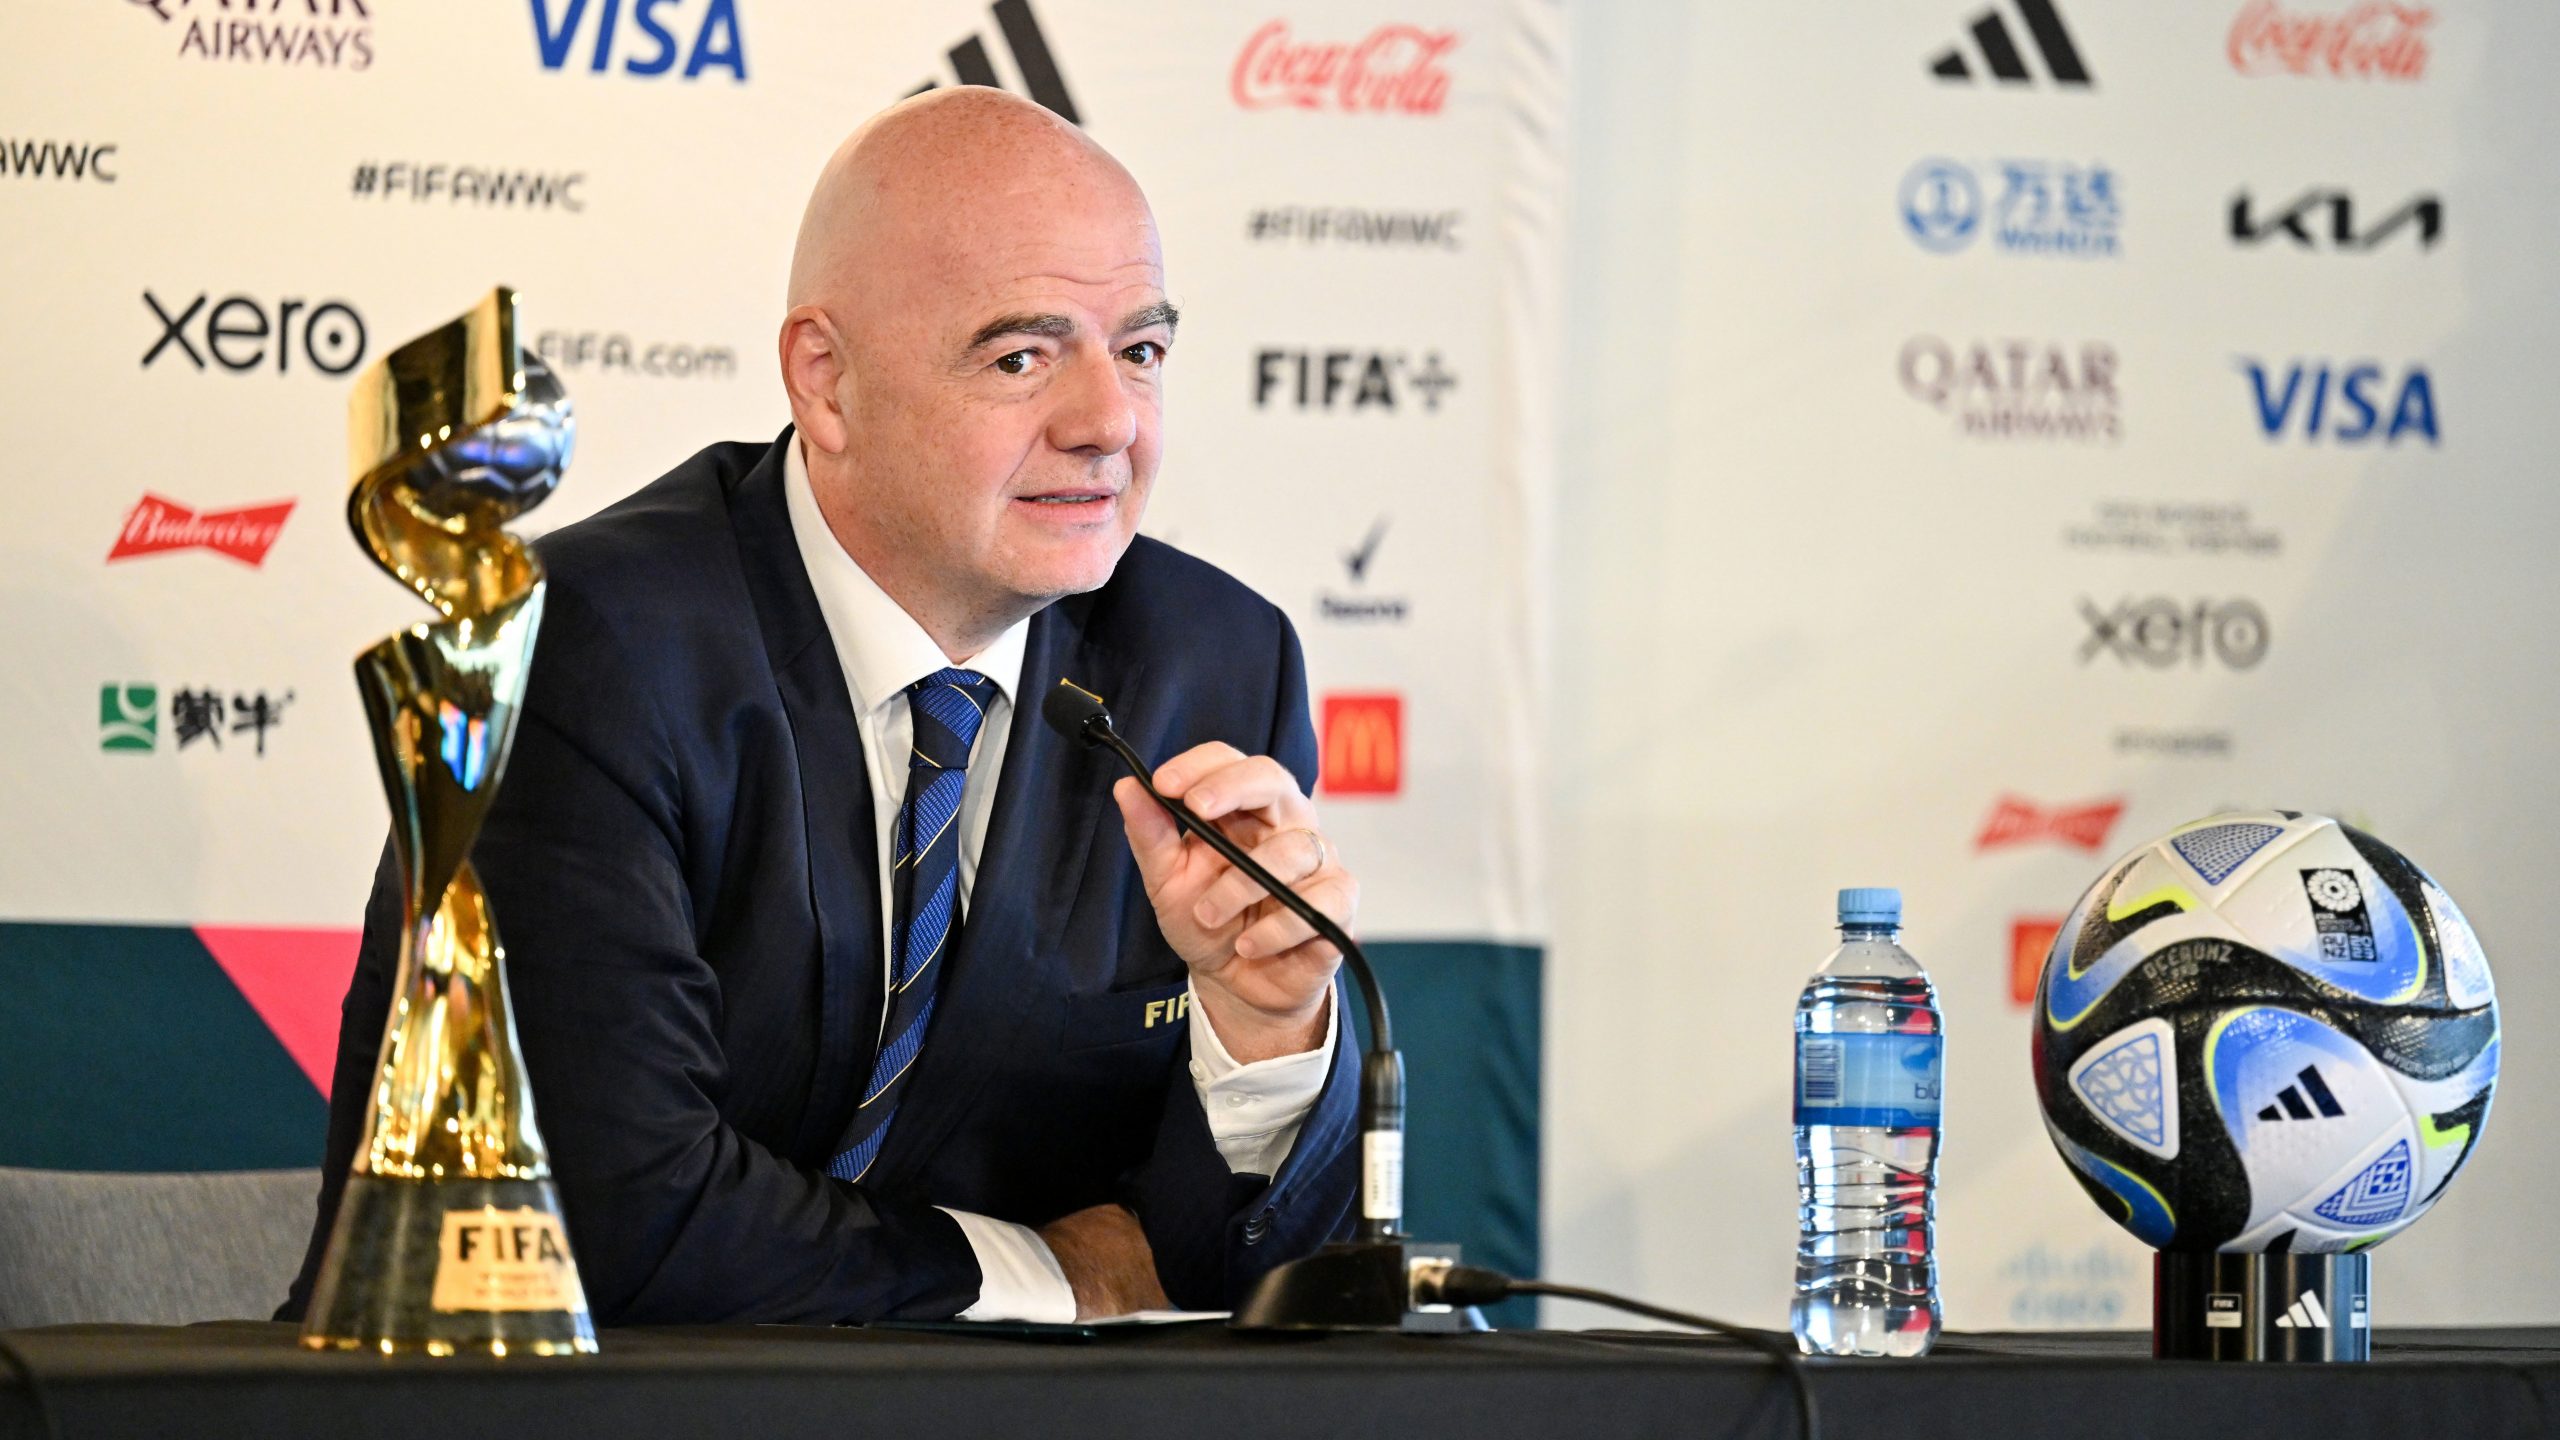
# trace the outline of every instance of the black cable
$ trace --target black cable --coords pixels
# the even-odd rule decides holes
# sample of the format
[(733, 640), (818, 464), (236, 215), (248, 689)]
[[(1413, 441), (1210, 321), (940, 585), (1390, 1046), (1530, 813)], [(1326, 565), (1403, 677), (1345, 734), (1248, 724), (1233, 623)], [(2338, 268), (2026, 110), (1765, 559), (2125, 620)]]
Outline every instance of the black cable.
[(1611, 1307), (1649, 1318), (1687, 1326), (1730, 1338), (1770, 1356), (1791, 1387), (1797, 1400), (1800, 1440), (1817, 1440), (1818, 1426), (1815, 1401), (1796, 1341), (1792, 1335), (1736, 1325), (1587, 1288), (1535, 1280), (1513, 1280), (1509, 1287), (1511, 1293), (1549, 1296)]
[(1383, 1054), (1394, 1050), (1392, 1024), (1382, 990), (1360, 945), (1336, 922), (1275, 877), (1217, 827), (1199, 819), (1185, 804), (1156, 790), (1148, 762), (1111, 729), (1106, 715), (1101, 725), (1085, 732), (1089, 744), (1098, 744), (1113, 751), (1146, 792), (1183, 828), (1263, 887), (1276, 900), (1303, 920), (1321, 937), (1334, 945), (1352, 971), (1367, 1014), (1371, 1053)]
[(1819, 1431), (1816, 1404), (1795, 1338), (1791, 1334), (1748, 1327), (1627, 1298), (1601, 1290), (1533, 1279), (1516, 1279), (1483, 1266), (1453, 1265), (1442, 1271), (1417, 1273), (1415, 1281), (1417, 1302), (1483, 1305), (1516, 1295), (1538, 1295), (1596, 1304), (1730, 1338), (1771, 1358), (1795, 1394), (1800, 1440), (1815, 1440)]
[[(1273, 875), (1217, 826), (1203, 821), (1180, 801), (1166, 796), (1152, 782), (1154, 768), (1117, 733), (1102, 698), (1062, 677), (1043, 702), (1043, 718), (1057, 733), (1113, 752), (1148, 795), (1186, 831), (1206, 844), (1337, 948), (1361, 995), (1369, 1021), (1369, 1044), (1360, 1071), (1359, 1122), (1363, 1139), (1363, 1195), (1392, 1198), (1392, 1208), (1365, 1197), (1355, 1233), (1357, 1243), (1387, 1243), (1402, 1239), (1402, 1137), (1406, 1108), (1403, 1063), (1394, 1046), (1387, 1001), (1364, 952), (1347, 930)], [(1391, 1152), (1382, 1142), (1390, 1137), (1397, 1143)]]
[(38, 1432), (48, 1440), (60, 1440), (61, 1432), (34, 1369), (19, 1350), (4, 1335), (0, 1335), (0, 1360), (19, 1377), (27, 1392)]

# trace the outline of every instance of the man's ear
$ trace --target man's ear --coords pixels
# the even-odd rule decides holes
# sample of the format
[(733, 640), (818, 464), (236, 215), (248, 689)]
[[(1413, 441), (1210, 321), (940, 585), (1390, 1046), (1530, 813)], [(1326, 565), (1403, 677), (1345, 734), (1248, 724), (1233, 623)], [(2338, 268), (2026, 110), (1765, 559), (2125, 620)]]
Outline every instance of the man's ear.
[(782, 375), (797, 431), (810, 444), (827, 453), (840, 452), (847, 446), (850, 430), (849, 418), (841, 410), (839, 392), (848, 372), (845, 341), (824, 309), (814, 305), (802, 305), (788, 311), (780, 331), (779, 346)]

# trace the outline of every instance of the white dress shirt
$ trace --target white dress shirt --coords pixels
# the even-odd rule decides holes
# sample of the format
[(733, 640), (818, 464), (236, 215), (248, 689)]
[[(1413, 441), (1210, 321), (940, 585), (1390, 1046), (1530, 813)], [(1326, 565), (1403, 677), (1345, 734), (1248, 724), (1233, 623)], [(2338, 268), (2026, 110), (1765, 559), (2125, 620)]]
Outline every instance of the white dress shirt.
[[(847, 681), (864, 751), (875, 821), (884, 976), (893, 964), (891, 858), (896, 817), (904, 802), (913, 722), (904, 696), (907, 686), (955, 663), (993, 680), (998, 690), (972, 748), (959, 816), (958, 881), (963, 918), (980, 859), (1020, 684), (1029, 621), (1017, 623), (974, 657), (953, 663), (930, 636), (841, 548), (818, 507), (796, 434), (786, 456), (785, 495), (794, 538)], [(1233, 1060), (1197, 1002), (1189, 1005), (1190, 1069), (1215, 1145), (1235, 1173), (1269, 1174), (1285, 1157), (1329, 1070), (1339, 1019), (1329, 1016), (1325, 1040), (1313, 1051), (1245, 1064)], [(1063, 1272), (1044, 1242), (1028, 1227), (946, 1208), (965, 1233), (983, 1274), (980, 1297), (960, 1318), (1071, 1322), (1076, 1318), (1074, 1297)]]

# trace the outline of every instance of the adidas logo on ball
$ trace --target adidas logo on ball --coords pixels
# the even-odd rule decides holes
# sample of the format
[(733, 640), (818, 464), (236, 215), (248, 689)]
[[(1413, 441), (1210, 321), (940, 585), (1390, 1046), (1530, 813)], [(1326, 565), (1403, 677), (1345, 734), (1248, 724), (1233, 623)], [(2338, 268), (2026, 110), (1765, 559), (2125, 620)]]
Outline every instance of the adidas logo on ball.
[(2315, 1066), (2307, 1066), (2297, 1073), (2297, 1085), (2288, 1085), (2278, 1092), (2277, 1102), (2256, 1111), (2256, 1118), (2263, 1121), (2279, 1121), (2284, 1119), (2305, 1120), (2315, 1118), (2314, 1107), (2318, 1118), (2337, 1118), (2346, 1113), (2323, 1080)]

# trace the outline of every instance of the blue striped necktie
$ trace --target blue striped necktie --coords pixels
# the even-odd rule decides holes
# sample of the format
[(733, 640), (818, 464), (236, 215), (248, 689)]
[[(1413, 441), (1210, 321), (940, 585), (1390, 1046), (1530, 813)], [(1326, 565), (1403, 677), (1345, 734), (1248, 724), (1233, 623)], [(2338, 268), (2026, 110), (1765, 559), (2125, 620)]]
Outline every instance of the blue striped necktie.
[(997, 688), (990, 679), (967, 669), (945, 668), (907, 688), (913, 731), (908, 787), (893, 833), (894, 964), (879, 1050), (843, 1148), (827, 1172), (846, 1181), (860, 1180), (876, 1157), (898, 1106), (901, 1090), (927, 1036), (943, 968), (960, 929), (959, 820), (967, 761)]

